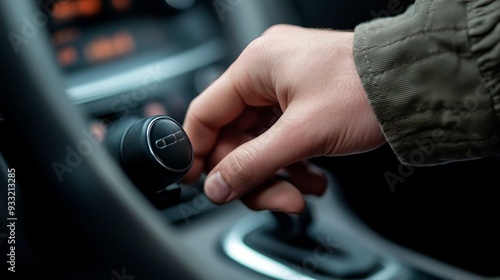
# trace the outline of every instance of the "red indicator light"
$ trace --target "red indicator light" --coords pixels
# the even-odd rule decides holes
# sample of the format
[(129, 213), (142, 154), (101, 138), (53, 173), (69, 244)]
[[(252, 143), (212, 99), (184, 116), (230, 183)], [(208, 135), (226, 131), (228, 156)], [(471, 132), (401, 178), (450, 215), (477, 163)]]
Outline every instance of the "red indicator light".
[(60, 2), (55, 3), (52, 14), (55, 19), (60, 20), (66, 20), (73, 19), (79, 17), (89, 17), (94, 16), (101, 12), (102, 8), (102, 4), (101, 0), (76, 0), (72, 1), (68, 1)]
[(77, 62), (78, 56), (77, 50), (73, 47), (72, 46), (68, 46), (58, 50), (57, 55), (57, 59), (60, 65), (64, 67), (64, 66), (68, 66)]
[(111, 0), (111, 2), (113, 6), (116, 11), (124, 11), (129, 9), (131, 5), (131, 0)]

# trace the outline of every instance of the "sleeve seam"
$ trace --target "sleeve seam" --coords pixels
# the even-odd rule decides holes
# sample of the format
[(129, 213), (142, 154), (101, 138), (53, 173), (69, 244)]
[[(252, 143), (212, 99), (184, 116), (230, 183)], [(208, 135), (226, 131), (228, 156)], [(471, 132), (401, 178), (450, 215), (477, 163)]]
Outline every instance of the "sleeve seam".
[[(381, 121), (381, 124), (385, 124), (392, 123), (395, 121), (403, 120), (407, 118), (416, 114), (419, 114), (431, 111), (435, 113), (439, 113), (443, 112), (452, 111), (456, 109), (457, 108), (446, 107), (441, 109), (435, 110), (431, 110), (429, 109), (422, 111), (417, 112), (415, 111), (412, 112), (401, 116), (395, 117), (390, 118), (384, 121)], [(478, 109), (477, 112), (485, 111), (489, 110), (489, 108), (486, 108), (482, 109)]]
[(363, 57), (364, 57), (369, 75), (372, 79), (372, 86), (374, 87), (374, 91), (376, 92), (375, 96), (378, 96), (379, 87), (377, 83), (371, 67), (370, 61), (368, 57), (367, 44), (367, 39), (365, 31), (362, 32), (363, 44)]
[[(496, 143), (499, 143), (497, 135), (491, 135), (491, 136), (480, 138), (482, 139), (471, 139), (469, 138), (461, 140), (455, 141), (447, 141), (443, 143), (436, 143), (439, 147), (439, 145), (448, 144), (469, 144), (469, 146), (475, 146), (479, 143), (486, 142), (488, 142), (492, 140), (497, 140)], [(408, 141), (402, 141), (402, 145), (408, 143), (408, 145), (415, 146), (412, 144)], [(409, 137), (415, 135), (413, 134), (408, 134), (404, 137)], [(403, 139), (405, 139), (406, 138), (401, 138)], [(401, 137), (401, 133), (400, 136)]]
[[(394, 41), (388, 43), (384, 45), (367, 47), (364, 48), (363, 51), (367, 51), (373, 49), (380, 49), (391, 46), (397, 43), (399, 43), (417, 36), (435, 33), (437, 33), (454, 32), (467, 30), (467, 26), (456, 26), (454, 27), (444, 28), (438, 29), (434, 29), (423, 31), (414, 32), (407, 35)], [(355, 50), (354, 52), (355, 54), (360, 52), (360, 50)]]
[[(382, 75), (388, 72), (389, 72), (403, 68), (409, 67), (415, 64), (416, 63), (424, 61), (430, 59), (434, 57), (451, 53), (451, 52), (446, 51), (443, 51), (439, 52), (429, 53), (429, 55), (422, 57), (417, 58), (413, 58), (413, 59), (408, 61), (408, 63), (400, 64), (396, 64), (392, 67), (384, 70), (379, 71), (371, 72), (372, 76), (377, 76)], [(470, 58), (470, 54), (468, 53), (455, 53), (461, 58)]]
[(424, 30), (428, 30), (430, 28), (431, 16), (433, 13), (435, 4), (435, 0), (430, 0), (429, 3), (429, 8), (426, 13), (424, 24)]

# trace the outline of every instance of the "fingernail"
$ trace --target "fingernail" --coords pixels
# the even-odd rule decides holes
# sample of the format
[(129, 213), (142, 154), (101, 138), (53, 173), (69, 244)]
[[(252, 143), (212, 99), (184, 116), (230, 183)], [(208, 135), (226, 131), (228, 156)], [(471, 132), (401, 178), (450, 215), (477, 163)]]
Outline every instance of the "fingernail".
[(213, 202), (218, 203), (222, 203), (226, 202), (232, 192), (222, 176), (220, 172), (217, 172), (207, 178), (205, 182), (205, 188), (206, 194)]

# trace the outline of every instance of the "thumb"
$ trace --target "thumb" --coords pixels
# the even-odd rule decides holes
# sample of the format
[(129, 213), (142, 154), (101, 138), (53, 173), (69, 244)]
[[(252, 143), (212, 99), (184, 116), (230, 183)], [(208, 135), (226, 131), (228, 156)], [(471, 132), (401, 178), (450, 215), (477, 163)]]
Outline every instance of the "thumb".
[(205, 192), (208, 198), (214, 202), (219, 204), (226, 203), (242, 196), (270, 178), (279, 170), (293, 163), (308, 157), (308, 153), (312, 150), (306, 146), (312, 143), (307, 139), (303, 139), (305, 135), (309, 135), (306, 131), (308, 128), (293, 120), (290, 116), (288, 109), (275, 124), (264, 133), (257, 137), (243, 144), (232, 151), (218, 163), (208, 175), (205, 181)]

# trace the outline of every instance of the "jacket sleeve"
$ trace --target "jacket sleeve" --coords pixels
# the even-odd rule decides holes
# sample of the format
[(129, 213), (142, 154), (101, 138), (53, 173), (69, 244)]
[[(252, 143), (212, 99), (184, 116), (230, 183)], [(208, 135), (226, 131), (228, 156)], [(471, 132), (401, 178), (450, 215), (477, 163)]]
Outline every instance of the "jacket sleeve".
[(394, 17), (377, 19), (358, 25), (355, 30), (354, 55), (356, 66), (368, 96), (369, 101), (377, 116), (385, 136), (388, 142), (402, 163), (413, 165), (429, 165), (446, 163), (453, 161), (479, 158), (500, 153), (500, 0), (417, 0), (404, 14)]

